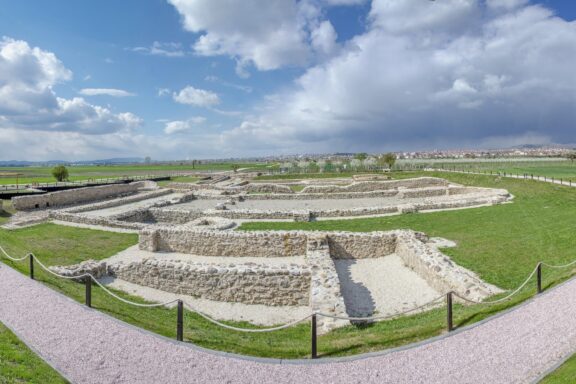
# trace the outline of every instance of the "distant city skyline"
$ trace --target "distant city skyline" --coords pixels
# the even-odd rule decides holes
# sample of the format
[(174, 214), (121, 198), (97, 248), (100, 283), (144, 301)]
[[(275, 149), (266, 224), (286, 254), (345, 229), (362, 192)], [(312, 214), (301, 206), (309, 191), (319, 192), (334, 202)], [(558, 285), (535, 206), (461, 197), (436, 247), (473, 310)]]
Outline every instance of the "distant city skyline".
[(7, 0), (0, 9), (0, 161), (13, 160), (49, 161), (56, 160), (76, 161), (111, 158), (151, 156), (154, 160), (165, 160), (275, 156), (302, 153), (417, 151), (510, 147), (523, 144), (546, 145), (575, 143), (576, 103), (576, 79), (573, 68), (576, 58), (576, 3), (558, 0), (371, 0), (138, 0), (83, 2), (69, 0), (42, 2)]

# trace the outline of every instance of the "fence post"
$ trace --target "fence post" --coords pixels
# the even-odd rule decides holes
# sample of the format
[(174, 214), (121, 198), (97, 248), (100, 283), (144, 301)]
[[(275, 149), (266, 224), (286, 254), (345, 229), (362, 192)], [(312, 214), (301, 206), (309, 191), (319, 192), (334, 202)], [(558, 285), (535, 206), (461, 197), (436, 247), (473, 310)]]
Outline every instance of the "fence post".
[(316, 314), (312, 314), (311, 331), (311, 358), (316, 360), (317, 356), (317, 319)]
[(453, 292), (451, 291), (449, 292), (448, 292), (446, 297), (447, 309), (447, 326), (448, 332), (454, 331), (453, 330), (453, 310), (452, 301), (453, 303), (452, 296)]
[(540, 262), (537, 267), (537, 293), (541, 293), (542, 291), (542, 265)]
[(34, 258), (33, 254), (29, 254), (29, 275), (31, 279), (34, 279)]
[(183, 301), (178, 299), (177, 304), (177, 341), (183, 341)]
[(91, 276), (87, 276), (85, 279), (85, 304), (87, 307), (91, 307), (91, 298), (92, 278)]

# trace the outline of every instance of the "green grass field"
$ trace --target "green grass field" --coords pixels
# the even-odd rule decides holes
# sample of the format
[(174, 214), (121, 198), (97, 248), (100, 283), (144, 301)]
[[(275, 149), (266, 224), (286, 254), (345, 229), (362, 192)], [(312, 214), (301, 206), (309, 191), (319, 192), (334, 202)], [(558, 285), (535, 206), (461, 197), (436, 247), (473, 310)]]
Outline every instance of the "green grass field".
[[(443, 176), (461, 184), (506, 188), (516, 196), (513, 204), (462, 210), (374, 218), (306, 223), (249, 223), (242, 226), (242, 230), (269, 229), (302, 229), (367, 231), (409, 228), (454, 240), (458, 243), (458, 247), (445, 250), (456, 262), (479, 273), (487, 281), (508, 289), (519, 286), (540, 259), (552, 263), (564, 263), (576, 259), (574, 231), (576, 227), (576, 191), (564, 187), (532, 181), (502, 179), (495, 177), (453, 174), (424, 174), (431, 176)], [(136, 235), (113, 233), (46, 224), (14, 231), (0, 230), (0, 243), (17, 256), (32, 251), (49, 265), (72, 264), (89, 258), (98, 259), (105, 258), (137, 242)], [(324, 356), (340, 356), (385, 349), (425, 339), (445, 332), (445, 308), (441, 307), (428, 312), (365, 326), (350, 326), (333, 331), (319, 338), (319, 355)], [(264, 357), (300, 358), (310, 356), (310, 326), (304, 324), (277, 332), (260, 334), (241, 333), (220, 328), (187, 311), (185, 318), (185, 340), (208, 348)], [(112, 299), (95, 286), (93, 290), (93, 307), (125, 321), (169, 337), (175, 337), (176, 314), (174, 309), (154, 308), (135, 308)], [(462, 326), (480, 320), (533, 296), (536, 285), (535, 279), (511, 301), (493, 306), (455, 306), (455, 325)], [(42, 282), (80, 302), (84, 301), (84, 288), (81, 284), (57, 279), (37, 269), (36, 276)], [(549, 287), (571, 276), (574, 270), (554, 271), (544, 269), (544, 286)], [(7, 263), (24, 273), (28, 271), (27, 263)], [(418, 173), (396, 173), (395, 177), (410, 177), (422, 175)], [(248, 327), (248, 324), (230, 323)]]
[[(81, 181), (91, 179), (107, 178), (127, 176), (148, 175), (161, 175), (169, 173), (204, 171), (220, 171), (233, 170), (234, 166), (256, 170), (266, 170), (276, 167), (276, 164), (256, 163), (214, 163), (198, 164), (193, 167), (189, 165), (121, 165), (83, 166), (69, 166), (70, 181)], [(51, 183), (55, 181), (51, 174), (52, 167), (0, 167), (0, 185), (14, 184), (18, 181), (19, 184), (43, 183), (47, 182)], [(1, 176), (4, 174), (13, 174), (15, 173), (21, 174), (17, 179), (15, 175), (10, 176)]]
[(552, 177), (557, 179), (561, 178), (567, 180), (571, 179), (576, 182), (576, 162), (572, 162), (567, 160), (549, 160), (545, 161), (541, 160), (525, 161), (512, 160), (508, 161), (503, 160), (499, 161), (469, 161), (437, 162), (426, 164), (435, 168), (439, 168), (452, 169), (456, 166), (456, 169), (477, 172), (497, 172), (509, 174), (520, 175), (526, 174), (535, 176)]
[(13, 383), (45, 384), (68, 383), (59, 374), (33, 352), (8, 329), (0, 322), (0, 383), (4, 384)]
[(569, 359), (556, 370), (552, 373), (544, 378), (540, 383), (543, 384), (570, 384), (576, 382), (576, 355), (574, 355)]

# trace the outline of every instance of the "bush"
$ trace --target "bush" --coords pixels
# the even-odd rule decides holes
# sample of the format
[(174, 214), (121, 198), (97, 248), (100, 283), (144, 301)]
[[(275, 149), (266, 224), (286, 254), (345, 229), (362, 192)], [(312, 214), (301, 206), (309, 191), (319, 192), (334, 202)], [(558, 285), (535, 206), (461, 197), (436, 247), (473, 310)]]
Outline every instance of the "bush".
[(52, 170), (52, 174), (55, 179), (59, 182), (63, 181), (68, 180), (69, 176), (69, 173), (66, 167), (62, 165), (61, 165), (54, 167)]

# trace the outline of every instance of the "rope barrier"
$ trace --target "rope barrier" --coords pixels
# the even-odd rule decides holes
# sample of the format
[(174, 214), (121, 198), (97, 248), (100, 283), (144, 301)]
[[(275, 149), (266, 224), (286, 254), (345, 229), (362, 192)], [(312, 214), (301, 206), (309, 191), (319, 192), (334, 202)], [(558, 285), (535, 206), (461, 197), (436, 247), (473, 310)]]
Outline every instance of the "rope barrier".
[(236, 331), (242, 332), (255, 333), (259, 333), (270, 332), (288, 328), (307, 320), (307, 319), (311, 318), (313, 314), (310, 314), (300, 319), (280, 326), (268, 328), (253, 329), (245, 328), (240, 328), (228, 325), (217, 320), (216, 320), (209, 316), (192, 308), (189, 304), (185, 303), (184, 302), (184, 306), (193, 312), (199, 315), (210, 322), (221, 327)]
[(177, 299), (170, 301), (162, 303), (146, 304), (134, 302), (123, 298), (117, 295), (110, 290), (102, 284), (92, 275), (88, 273), (72, 276), (68, 276), (57, 273), (53, 271), (38, 259), (38, 257), (31, 253), (21, 258), (15, 258), (11, 256), (6, 252), (4, 248), (0, 246), (0, 251), (9, 259), (16, 262), (26, 260), (30, 255), (34, 259), (39, 266), (47, 272), (57, 277), (70, 280), (79, 279), (83, 278), (88, 277), (108, 294), (118, 300), (131, 305), (141, 307), (155, 307), (166, 306), (177, 302)]
[(317, 315), (329, 318), (352, 321), (369, 321), (382, 320), (389, 319), (415, 311), (423, 308), (444, 298), (446, 295), (444, 294), (424, 304), (407, 310), (402, 312), (398, 312), (393, 314), (380, 316), (366, 317), (347, 317), (327, 314), (321, 313), (317, 313)]
[(15, 258), (9, 255), (1, 245), (0, 247), (0, 251), (9, 259), (16, 262), (22, 261), (28, 258), (29, 256), (29, 254), (26, 255), (21, 258)]
[(563, 265), (553, 265), (543, 262), (540, 264), (542, 265), (550, 268), (557, 269), (565, 268), (576, 264), (576, 260), (573, 261), (567, 264)]
[[(307, 320), (315, 314), (322, 317), (350, 321), (371, 321), (391, 319), (426, 307), (438, 301), (447, 295), (444, 294), (422, 305), (400, 312), (388, 315), (367, 317), (338, 316), (319, 312), (310, 314), (302, 318), (286, 324), (277, 327), (253, 329), (235, 327), (221, 322), (195, 309), (185, 302), (184, 306), (208, 321), (223, 328), (241, 332), (258, 333), (271, 332), (288, 328), (298, 324)], [(157, 307), (166, 306), (178, 302), (178, 299), (162, 303), (146, 304), (134, 302), (123, 298), (113, 292), (97, 280), (92, 274), (86, 273), (80, 275), (70, 276), (61, 275), (53, 271), (38, 259), (34, 254), (30, 253), (20, 258), (16, 258), (8, 254), (4, 248), (0, 245), (0, 251), (4, 256), (13, 261), (19, 262), (31, 257), (35, 260), (42, 269), (57, 277), (71, 280), (74, 279), (80, 279), (88, 277), (108, 294), (118, 300), (130, 305), (141, 307)], [(474, 304), (485, 304), (489, 305), (503, 302), (511, 298), (523, 289), (533, 277), (538, 270), (539, 266), (546, 266), (550, 268), (565, 268), (576, 264), (575, 260), (565, 265), (553, 265), (543, 262), (539, 263), (521, 285), (516, 289), (505, 297), (496, 300), (488, 301), (478, 301), (469, 299), (455, 292), (452, 293), (461, 300)]]
[(477, 301), (466, 298), (455, 292), (454, 293), (455, 296), (465, 301), (475, 304), (496, 304), (507, 300), (513, 296), (526, 286), (526, 285), (538, 270), (538, 264), (524, 282), (515, 290), (511, 293), (505, 297), (496, 300), (488, 301)]

